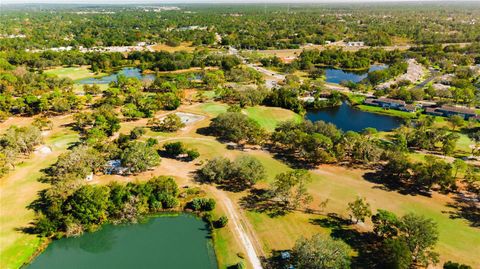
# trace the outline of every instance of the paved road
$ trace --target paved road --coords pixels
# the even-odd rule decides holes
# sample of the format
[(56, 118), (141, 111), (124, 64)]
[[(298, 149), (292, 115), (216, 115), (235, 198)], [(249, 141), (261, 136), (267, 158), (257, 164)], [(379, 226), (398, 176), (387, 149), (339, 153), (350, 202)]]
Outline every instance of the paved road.
[(418, 84), (414, 87), (411, 89), (421, 89), (426, 85), (439, 76), (440, 73), (438, 71), (434, 70), (430, 70), (430, 74), (431, 73), (429, 77), (420, 83)]

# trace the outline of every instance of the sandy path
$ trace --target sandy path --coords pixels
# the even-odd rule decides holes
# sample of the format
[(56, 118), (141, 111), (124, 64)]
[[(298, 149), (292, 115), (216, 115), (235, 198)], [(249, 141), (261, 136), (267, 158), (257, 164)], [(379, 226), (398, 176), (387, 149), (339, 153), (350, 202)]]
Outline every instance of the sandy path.
[(233, 226), (233, 231), (235, 232), (241, 243), (244, 247), (248, 257), (253, 269), (262, 269), (261, 261), (258, 257), (256, 250), (249, 235), (246, 230), (246, 225), (242, 225), (243, 221), (237, 210), (228, 196), (224, 192), (219, 190), (214, 187), (210, 187), (210, 191), (222, 202), (227, 210), (227, 215)]

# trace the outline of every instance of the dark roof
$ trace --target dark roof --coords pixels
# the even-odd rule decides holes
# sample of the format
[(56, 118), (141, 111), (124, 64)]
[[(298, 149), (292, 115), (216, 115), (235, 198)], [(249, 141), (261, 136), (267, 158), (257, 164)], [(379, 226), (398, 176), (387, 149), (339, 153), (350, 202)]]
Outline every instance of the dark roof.
[(442, 113), (437, 111), (436, 112), (437, 108), (433, 108), (429, 107), (425, 109), (425, 113), (430, 114), (442, 116), (444, 114)]
[(476, 114), (475, 110), (467, 108), (451, 106), (443, 105), (445, 106), (443, 106), (437, 109), (440, 110), (445, 111), (458, 113), (461, 114), (472, 115), (476, 115)]
[(378, 105), (375, 101), (377, 100), (375, 99), (368, 98), (364, 100), (364, 104), (366, 104), (378, 106)]
[(472, 117), (471, 118), (471, 119), (480, 120), (480, 115), (476, 115)]
[(405, 101), (401, 100), (399, 100), (388, 98), (380, 98), (375, 101), (379, 102), (388, 103), (392, 103), (396, 104), (405, 105)]

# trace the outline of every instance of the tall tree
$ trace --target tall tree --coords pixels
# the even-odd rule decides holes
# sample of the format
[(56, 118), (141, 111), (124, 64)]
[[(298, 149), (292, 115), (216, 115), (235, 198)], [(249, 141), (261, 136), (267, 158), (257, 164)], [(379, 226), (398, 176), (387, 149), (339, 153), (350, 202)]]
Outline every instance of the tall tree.
[(358, 197), (355, 201), (348, 203), (348, 208), (351, 212), (350, 216), (351, 220), (355, 219), (355, 223), (358, 223), (359, 221), (364, 222), (366, 218), (371, 216), (370, 204), (368, 202), (367, 203), (365, 198)]
[(278, 174), (275, 178), (272, 184), (271, 188), (271, 192), (274, 197), (279, 200), (286, 209), (295, 209), (302, 205), (306, 205), (312, 200), (312, 196), (308, 192), (307, 185), (311, 180), (311, 176), (306, 169), (304, 170), (297, 169), (286, 172)]
[(295, 267), (305, 269), (345, 269), (350, 268), (350, 256), (349, 254), (350, 250), (347, 244), (342, 241), (329, 238), (324, 235), (318, 234), (309, 239), (301, 238), (296, 243), (293, 249)]

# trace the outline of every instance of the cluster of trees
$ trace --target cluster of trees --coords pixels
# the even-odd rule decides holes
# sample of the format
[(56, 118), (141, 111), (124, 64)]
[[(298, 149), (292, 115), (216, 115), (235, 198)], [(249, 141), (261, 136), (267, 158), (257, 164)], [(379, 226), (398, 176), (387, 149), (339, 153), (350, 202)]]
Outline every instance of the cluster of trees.
[(369, 72), (366, 79), (370, 84), (375, 85), (385, 82), (398, 76), (407, 72), (408, 65), (406, 62), (402, 61), (398, 61), (393, 63), (390, 66), (385, 69), (381, 70), (377, 70)]
[(304, 50), (299, 56), (295, 63), (301, 69), (308, 70), (313, 68), (316, 66), (328, 66), (346, 69), (368, 69), (372, 63), (379, 62), (388, 63), (392, 63), (402, 58), (402, 54), (398, 51), (388, 51), (381, 49), (362, 49), (355, 52), (346, 51), (339, 49), (332, 49), (320, 50), (315, 49), (311, 50)]
[(387, 164), (382, 168), (383, 177), (386, 182), (391, 184), (403, 186), (412, 191), (425, 192), (429, 192), (433, 186), (438, 186), (443, 191), (454, 191), (457, 187), (456, 182), (457, 178), (455, 173), (456, 167), (443, 160), (433, 156), (425, 156), (425, 162), (411, 162), (406, 155), (399, 152), (394, 152), (389, 155)]
[(122, 167), (126, 169), (124, 172), (134, 174), (148, 170), (160, 163), (160, 157), (156, 148), (157, 143), (156, 139), (150, 138), (143, 142), (138, 140), (146, 131), (142, 128), (135, 128), (127, 135), (120, 133), (117, 139), (110, 139), (120, 128), (120, 121), (115, 112), (109, 105), (104, 105), (93, 112), (79, 113), (74, 116), (75, 119), (74, 128), (80, 132), (82, 145), (94, 149), (97, 153), (104, 161), (117, 159), (121, 161)]
[(127, 173), (131, 173), (135, 174), (137, 173), (146, 171), (154, 167), (159, 165), (161, 160), (159, 155), (157, 151), (154, 146), (147, 142), (133, 141), (127, 144), (120, 155), (120, 158), (122, 166), (127, 169)]
[(294, 259), (295, 268), (315, 269), (320, 268), (327, 268), (346, 269), (350, 268), (351, 260), (350, 253), (351, 249), (347, 244), (340, 240), (331, 238), (321, 234), (317, 234), (308, 239), (303, 237), (297, 240), (292, 251)]
[(247, 86), (239, 85), (231, 86), (217, 88), (216, 93), (218, 99), (224, 101), (222, 102), (237, 104), (241, 107), (250, 106), (254, 106), (262, 104), (267, 97), (271, 92), (263, 86), (245, 85)]
[(117, 114), (114, 109), (111, 105), (102, 105), (96, 109), (92, 112), (81, 112), (74, 115), (74, 129), (78, 131), (85, 136), (85, 140), (91, 142), (96, 142), (100, 140), (104, 140), (108, 137), (111, 136), (120, 129), (120, 120)]
[(257, 182), (265, 178), (266, 174), (264, 166), (255, 158), (246, 155), (239, 157), (233, 161), (223, 157), (218, 157), (210, 160), (201, 168), (197, 172), (197, 178), (202, 182), (213, 183), (221, 185), (230, 190), (237, 191), (244, 190), (252, 186)]
[(304, 103), (299, 99), (300, 95), (300, 91), (297, 89), (293, 89), (289, 87), (280, 87), (272, 90), (265, 100), (265, 104), (272, 106), (285, 108), (293, 111), (300, 114), (304, 114), (305, 110)]
[(39, 198), (29, 206), (39, 215), (34, 227), (36, 232), (44, 236), (75, 236), (87, 231), (94, 230), (104, 223), (111, 222), (115, 223), (126, 222), (135, 222), (144, 215), (174, 208), (179, 204), (178, 197), (179, 191), (174, 179), (167, 177), (155, 177), (144, 183), (129, 183), (125, 185), (117, 183), (112, 183), (106, 186), (84, 185), (74, 189), (68, 189), (54, 183), (51, 188), (41, 192)]
[[(357, 200), (349, 204), (349, 208), (353, 211), (357, 220), (363, 221), (370, 216), (373, 223), (373, 244), (375, 248), (373, 255), (377, 255), (373, 259), (377, 260), (379, 268), (393, 268), (406, 269), (416, 267), (426, 267), (432, 264), (434, 265), (439, 262), (439, 255), (434, 250), (439, 235), (437, 224), (431, 219), (412, 213), (399, 217), (392, 212), (380, 209), (372, 217), (369, 205), (363, 198), (357, 198)], [(292, 251), (293, 256), (290, 261), (300, 268), (350, 268), (351, 264), (351, 247), (339, 239), (335, 239), (322, 235), (318, 234), (309, 239), (303, 238), (298, 239)], [(462, 268), (464, 267), (455, 267), (455, 263), (447, 262), (444, 268)], [(470, 268), (466, 264), (464, 268)]]
[[(328, 89), (324, 87), (324, 81), (319, 77), (312, 76), (312, 72), (310, 72), (311, 79), (305, 79), (302, 81), (298, 76), (292, 75), (287, 75), (283, 86), (273, 88), (266, 97), (263, 103), (264, 105), (280, 107), (288, 109), (300, 114), (305, 114), (307, 109), (315, 110), (327, 107), (332, 107), (339, 106), (345, 98), (340, 92)], [(312, 100), (306, 100), (302, 97), (312, 97)], [(313, 69), (316, 70), (323, 70), (321, 69)]]
[[(396, 150), (404, 152), (411, 148), (418, 149), (422, 149), (432, 151), (438, 151), (446, 155), (450, 155), (454, 152), (457, 142), (460, 137), (458, 133), (452, 132), (446, 128), (442, 127), (436, 127), (434, 123), (435, 122), (435, 118), (431, 116), (427, 116), (418, 119), (413, 126), (404, 125), (394, 130), (393, 141), (393, 146)], [(456, 116), (449, 119), (453, 130), (463, 125), (463, 119)]]
[(212, 54), (207, 50), (201, 49), (191, 53), (184, 51), (170, 53), (165, 51), (155, 52), (144, 51), (146, 52), (137, 51), (130, 53), (126, 59), (130, 62), (141, 62), (141, 69), (148, 69), (156, 71), (173, 71), (181, 69), (186, 69), (194, 67), (219, 67), (224, 70), (230, 70), (234, 67), (240, 64), (240, 59), (233, 55)]
[(431, 264), (436, 264), (440, 261), (438, 253), (434, 252), (434, 248), (438, 240), (439, 235), (437, 225), (433, 220), (413, 213), (409, 213), (401, 217), (397, 217), (394, 213), (386, 210), (379, 209), (377, 214), (372, 216), (372, 221), (374, 225), (374, 232), (378, 238), (382, 245), (385, 266), (388, 268), (402, 268), (406, 269), (415, 266), (427, 266)]
[(311, 182), (311, 177), (307, 170), (295, 169), (290, 171), (282, 173), (276, 175), (274, 180), (271, 185), (267, 195), (269, 199), (276, 202), (276, 206), (280, 207), (284, 211), (288, 211), (295, 210), (303, 206), (304, 207), (308, 205), (312, 201), (313, 197), (308, 193), (307, 184)]
[(226, 226), (228, 222), (228, 218), (225, 216), (221, 216), (217, 219), (214, 219), (212, 212), (215, 208), (216, 202), (213, 198), (195, 198), (185, 205), (187, 209), (190, 209), (200, 214), (205, 222), (213, 228), (222, 228)]
[(194, 198), (193, 200), (187, 203), (186, 207), (195, 211), (211, 211), (215, 209), (216, 203), (214, 199), (212, 198)]
[(265, 138), (265, 130), (255, 121), (244, 114), (240, 112), (227, 112), (219, 115), (210, 122), (209, 131), (214, 135), (218, 137), (223, 140), (238, 143), (243, 143), (258, 144), (262, 142)]
[(136, 78), (127, 78), (119, 75), (117, 81), (112, 83), (108, 89), (103, 94), (103, 98), (97, 102), (101, 104), (108, 104), (114, 106), (122, 106), (121, 113), (128, 119), (134, 120), (135, 119), (152, 117), (156, 111), (163, 110), (175, 110), (181, 103), (181, 90), (177, 89), (176, 84), (170, 83), (162, 83), (157, 79), (148, 88), (144, 88), (141, 82)]
[(29, 116), (35, 115), (43, 112), (58, 113), (64, 113), (73, 111), (83, 107), (87, 98), (75, 95), (72, 89), (73, 82), (69, 79), (60, 79), (42, 74), (28, 71), (20, 66), (12, 70), (0, 71), (0, 121), (4, 120), (11, 114), (23, 114)]
[[(231, 191), (241, 191), (253, 187), (256, 183), (266, 178), (266, 170), (262, 163), (255, 158), (247, 155), (243, 155), (232, 161), (229, 159), (222, 157), (211, 159), (202, 167), (197, 172), (197, 179), (202, 182), (218, 184), (221, 187)], [(267, 190), (261, 197), (262, 202), (270, 204), (276, 210), (284, 212), (291, 211), (306, 206), (312, 201), (312, 197), (308, 192), (307, 186), (311, 181), (311, 177), (307, 170), (297, 169), (277, 174)], [(254, 207), (258, 205), (249, 204), (249, 206)], [(261, 200), (254, 203), (261, 203)]]
[[(134, 45), (138, 42), (159, 42), (174, 46), (180, 45), (182, 41), (191, 42), (195, 45), (230, 45), (242, 48), (255, 49), (280, 48), (296, 48), (306, 43), (322, 44), (326, 41), (348, 40), (355, 41), (361, 40), (370, 45), (389, 45), (395, 37), (400, 37), (421, 44), (428, 44), (478, 41), (479, 30), (469, 24), (479, 17), (478, 7), (473, 4), (465, 5), (451, 3), (447, 5), (401, 5), (393, 7), (389, 5), (357, 5), (345, 15), (343, 6), (324, 6), (298, 5), (294, 7), (284, 5), (270, 5), (260, 12), (258, 5), (247, 5), (233, 9), (228, 5), (190, 6), (180, 11), (164, 12), (160, 21), (156, 12), (140, 10), (135, 7), (96, 7), (91, 10), (99, 12), (88, 14), (89, 20), (75, 7), (49, 7), (41, 10), (30, 8), (6, 7), (3, 17), (3, 34), (25, 34), (19, 38), (1, 38), (0, 43), (0, 50), (23, 50), (27, 48), (43, 48), (64, 46), (85, 47)], [(18, 23), (18, 21), (27, 21), (39, 27), (33, 30), (28, 23)], [(217, 39), (215, 34), (221, 35), (221, 40)], [(195, 25), (203, 27), (188, 28)]]
[(88, 52), (84, 53), (77, 50), (65, 51), (51, 51), (47, 50), (42, 52), (8, 51), (0, 56), (0, 69), (9, 70), (15, 69), (15, 66), (26, 66), (32, 69), (40, 70), (44, 70), (50, 67), (61, 66), (86, 65), (90, 65), (92, 71), (96, 73), (102, 71), (109, 72), (124, 66), (138, 66), (143, 70), (149, 69), (155, 71), (173, 71), (181, 69), (186, 69), (194, 67), (219, 67), (225, 70), (229, 70), (238, 65), (240, 61), (236, 56), (230, 55), (219, 55), (213, 54), (205, 49), (200, 49), (190, 53), (185, 51), (173, 52), (159, 51), (161, 52), (141, 51), (136, 51), (132, 52), (127, 55), (117, 52)]
[(463, 67), (472, 65), (476, 63), (478, 64), (478, 56), (480, 49), (478, 42), (474, 42), (465, 46), (460, 46), (455, 44), (444, 46), (438, 43), (430, 45), (411, 47), (408, 51), (408, 57), (414, 57), (418, 62), (428, 66), (438, 66), (447, 73), (454, 73), (457, 68), (464, 69)]
[(271, 142), (275, 148), (296, 161), (308, 164), (331, 163), (345, 161), (355, 162), (368, 164), (378, 161), (382, 154), (382, 150), (379, 146), (378, 142), (371, 134), (375, 130), (367, 130), (362, 134), (351, 131), (344, 133), (332, 124), (321, 121), (313, 123), (309, 121), (298, 122), (282, 122), (271, 136)]
[(5, 133), (0, 136), (0, 177), (6, 174), (10, 169), (14, 169), (16, 164), (16, 159), (20, 154), (24, 155), (28, 155), (34, 150), (35, 146), (39, 145), (43, 141), (39, 127), (34, 126), (20, 127), (12, 126), (7, 129)]

